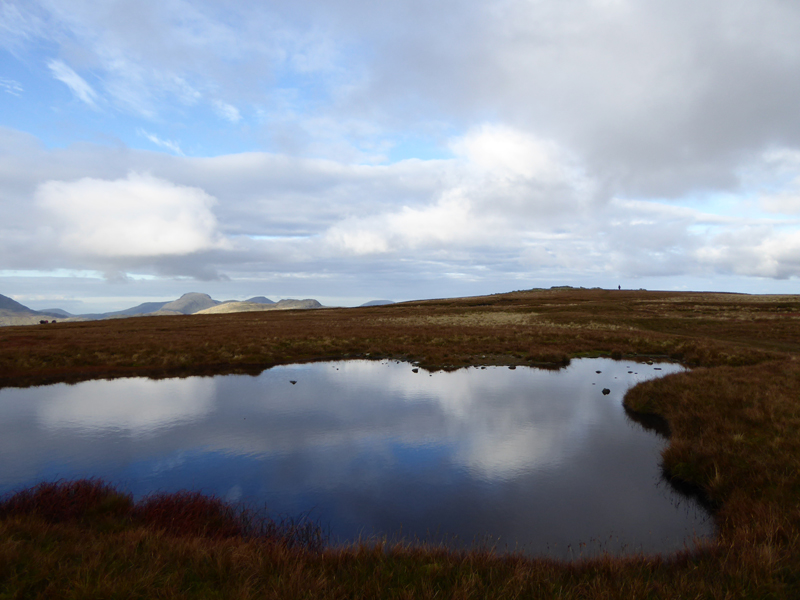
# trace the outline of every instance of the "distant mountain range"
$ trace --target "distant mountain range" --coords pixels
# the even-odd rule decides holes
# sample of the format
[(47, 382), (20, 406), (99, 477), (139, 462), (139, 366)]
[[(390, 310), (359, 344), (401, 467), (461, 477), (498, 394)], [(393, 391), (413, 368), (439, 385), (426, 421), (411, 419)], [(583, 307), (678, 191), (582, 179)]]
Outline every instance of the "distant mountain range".
[(263, 296), (254, 297), (244, 301), (218, 301), (203, 293), (186, 293), (177, 300), (161, 302), (148, 302), (125, 310), (94, 314), (73, 315), (59, 308), (36, 311), (0, 294), (0, 325), (19, 325), (36, 324), (42, 321), (80, 321), (143, 316), (213, 314), (269, 310), (310, 309), (323, 307), (318, 301), (313, 299), (298, 300), (288, 299), (275, 302)]

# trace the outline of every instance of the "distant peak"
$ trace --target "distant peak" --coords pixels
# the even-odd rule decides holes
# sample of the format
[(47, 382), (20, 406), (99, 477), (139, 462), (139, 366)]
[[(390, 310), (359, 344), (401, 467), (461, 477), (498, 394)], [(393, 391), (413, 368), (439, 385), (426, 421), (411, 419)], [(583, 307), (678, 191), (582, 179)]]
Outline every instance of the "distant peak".
[(8, 310), (12, 312), (27, 312), (32, 313), (36, 311), (34, 311), (26, 306), (25, 306), (6, 296), (0, 294), (0, 309)]
[(257, 296), (246, 300), (243, 302), (262, 304), (274, 304), (275, 302), (270, 299), (263, 296)]

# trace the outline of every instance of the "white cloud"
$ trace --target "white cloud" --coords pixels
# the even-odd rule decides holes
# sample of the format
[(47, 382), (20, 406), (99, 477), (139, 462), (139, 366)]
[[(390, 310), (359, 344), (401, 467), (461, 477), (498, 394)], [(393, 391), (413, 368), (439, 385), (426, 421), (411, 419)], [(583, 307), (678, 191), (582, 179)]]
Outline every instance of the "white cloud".
[(241, 120), (241, 114), (237, 108), (229, 104), (219, 100), (214, 100), (213, 105), (217, 113), (223, 118), (233, 123), (236, 123)]
[(5, 92), (15, 96), (20, 96), (24, 90), (21, 84), (14, 80), (0, 77), (0, 89), (3, 89)]
[(507, 126), (494, 124), (482, 124), (470, 130), (463, 136), (451, 142), (450, 146), (457, 155), (466, 159), (472, 168), (503, 177), (516, 177), (528, 179), (535, 179), (546, 182), (565, 179), (565, 172), (558, 155), (559, 151), (555, 144), (538, 139), (524, 132)]
[(105, 259), (128, 257), (152, 257), (189, 254), (228, 246), (217, 230), (217, 221), (212, 211), (216, 200), (198, 188), (177, 185), (150, 175), (130, 173), (127, 178), (110, 181), (86, 178), (75, 181), (50, 181), (42, 183), (37, 189), (36, 198), (44, 222), (50, 223), (56, 233), (62, 250), (73, 255), (99, 257)]
[(791, 181), (781, 190), (777, 192), (769, 194), (762, 194), (759, 200), (762, 208), (766, 211), (772, 213), (795, 214), (800, 214), (800, 175)]
[(800, 232), (797, 228), (787, 231), (774, 226), (756, 225), (723, 232), (706, 240), (705, 244), (697, 250), (696, 255), (698, 260), (709, 265), (722, 272), (730, 272), (741, 276), (783, 279), (800, 276)]
[[(474, 146), (452, 160), (410, 160), (387, 165), (359, 165), (257, 152), (196, 159), (85, 144), (62, 149), (46, 149), (29, 136), (0, 129), (0, 270), (96, 270), (138, 289), (146, 284), (125, 274), (144, 274), (153, 291), (167, 280), (185, 292), (179, 278), (192, 277), (208, 280), (221, 272), (239, 285), (250, 282), (241, 297), (270, 293), (308, 297), (343, 294), (407, 298), (480, 293), (567, 283), (589, 286), (633, 278), (660, 278), (662, 288), (695, 277), (783, 278), (800, 276), (797, 239), (800, 223), (783, 218), (727, 216), (661, 200), (615, 198), (598, 201), (592, 193), (594, 182), (558, 149), (507, 125), (478, 126), (463, 136)], [(533, 146), (532, 159), (491, 164), (511, 146), (514, 158)], [(38, 210), (29, 210), (34, 199)]]
[(772, 148), (763, 153), (763, 161), (770, 166), (776, 167), (778, 171), (795, 171), (800, 170), (800, 149), (783, 147), (779, 148)]
[[(537, 150), (549, 154), (541, 139), (577, 158), (588, 175), (608, 188), (608, 194), (678, 197), (697, 188), (736, 190), (741, 159), (778, 142), (794, 148), (800, 144), (800, 85), (794, 75), (800, 65), (800, 6), (779, 0), (730, 6), (722, 0), (706, 2), (644, 0), (634, 3), (617, 0), (462, 2), (456, 6), (391, 0), (368, 8), (352, 0), (302, 0), (287, 5), (236, 3), (223, 7), (213, 0), (116, 2), (99, 9), (94, 3), (63, 0), (9, 0), (1, 5), (10, 23), (23, 29), (30, 48), (40, 37), (90, 68), (104, 99), (145, 118), (176, 117), (195, 127), (194, 114), (183, 109), (197, 105), (201, 96), (226, 98), (210, 102), (221, 117), (237, 124), (242, 119), (240, 106), (268, 107), (273, 114), (264, 136), (292, 152), (340, 158), (347, 144), (379, 158), (398, 136), (469, 130), (488, 119), (541, 142)], [(315, 123), (360, 121), (370, 126), (367, 134), (341, 129), (334, 140), (321, 140)], [(485, 135), (481, 146), (470, 149), (475, 155), (490, 152), (491, 136)], [(512, 170), (521, 168), (521, 159), (505, 155)], [(289, 107), (277, 108), (281, 98), (290, 98)], [(288, 123), (294, 131), (273, 131)], [(535, 159), (536, 147), (523, 148)]]
[(170, 140), (163, 140), (154, 134), (139, 128), (138, 134), (146, 138), (154, 144), (158, 146), (166, 149), (178, 155), (183, 156), (184, 154), (178, 143)]
[(524, 239), (534, 233), (543, 233), (564, 225), (563, 218), (574, 222), (576, 209), (585, 205), (590, 195), (591, 184), (554, 144), (542, 141), (508, 126), (480, 125), (450, 143), (460, 159), (441, 163), (441, 172), (448, 175), (443, 185), (418, 206), (388, 206), (369, 216), (350, 217), (332, 226), (326, 234), (326, 243), (357, 255), (377, 254), (421, 249), (506, 248), (524, 245)]
[(0, 3), (0, 40), (0, 47), (4, 47), (12, 52), (17, 52), (33, 39), (46, 34), (47, 28), (40, 14), (29, 5), (22, 7), (13, 0)]
[(195, 104), (202, 98), (202, 94), (181, 77), (176, 76), (171, 78), (172, 86), (180, 102), (190, 106)]
[(386, 213), (366, 218), (350, 218), (335, 224), (326, 233), (325, 240), (330, 246), (346, 253), (361, 255), (463, 244), (476, 243), (485, 231), (486, 222), (472, 213), (469, 201), (457, 192), (444, 194), (438, 202), (420, 208), (404, 207), (400, 211)]
[(55, 78), (67, 85), (76, 97), (91, 107), (97, 109), (96, 101), (98, 97), (97, 94), (91, 86), (73, 70), (63, 62), (59, 60), (52, 60), (48, 62), (48, 66)]

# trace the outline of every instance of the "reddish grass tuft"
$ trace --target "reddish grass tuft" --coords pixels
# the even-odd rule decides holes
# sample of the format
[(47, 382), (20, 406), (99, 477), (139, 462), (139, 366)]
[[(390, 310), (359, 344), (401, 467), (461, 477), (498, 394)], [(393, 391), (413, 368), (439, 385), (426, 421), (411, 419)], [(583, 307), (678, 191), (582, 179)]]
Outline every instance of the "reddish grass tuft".
[(145, 498), (137, 504), (132, 513), (133, 519), (155, 529), (162, 530), (172, 535), (222, 538), (239, 536), (244, 533), (243, 523), (236, 511), (232, 506), (213, 496), (205, 496), (199, 492), (182, 491), (174, 493), (158, 493)]
[(140, 526), (165, 533), (173, 537), (201, 537), (213, 539), (242, 538), (253, 539), (290, 549), (318, 552), (326, 547), (328, 536), (318, 524), (305, 516), (276, 520), (262, 513), (229, 504), (218, 498), (191, 491), (152, 494), (134, 504), (130, 494), (124, 493), (99, 479), (83, 479), (74, 481), (45, 482), (0, 498), (0, 519), (32, 515), (50, 523), (80, 522), (85, 525), (98, 525), (107, 529), (110, 523), (114, 529)]
[(120, 492), (110, 485), (98, 479), (83, 479), (74, 481), (43, 482), (32, 488), (16, 492), (0, 500), (0, 519), (15, 516), (34, 514), (51, 523), (58, 523), (102, 516), (123, 516), (129, 513), (133, 505), (131, 496)]

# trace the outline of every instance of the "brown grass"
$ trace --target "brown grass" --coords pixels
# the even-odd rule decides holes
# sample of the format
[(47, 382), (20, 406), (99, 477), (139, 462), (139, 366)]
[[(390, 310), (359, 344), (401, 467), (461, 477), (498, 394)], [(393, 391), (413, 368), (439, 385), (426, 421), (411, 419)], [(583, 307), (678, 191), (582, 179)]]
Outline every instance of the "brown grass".
[[(207, 530), (181, 535), (154, 522), (119, 520), (124, 501), (56, 521), (35, 512), (5, 513), (0, 520), (0, 597), (140, 597), (435, 598), (796, 598), (800, 593), (800, 297), (586, 290), (551, 290), (367, 308), (134, 319), (0, 329), (0, 385), (26, 385), (126, 375), (170, 376), (203, 373), (257, 372), (272, 365), (300, 361), (354, 357), (393, 357), (419, 361), (425, 368), (454, 368), (466, 364), (559, 365), (573, 357), (602, 355), (637, 360), (664, 356), (694, 367), (692, 371), (640, 384), (626, 395), (625, 406), (641, 415), (661, 415), (672, 435), (662, 461), (668, 475), (703, 495), (714, 506), (719, 535), (711, 543), (666, 557), (600, 558), (573, 563), (398, 545), (328, 549), (321, 553), (241, 536), (209, 536)], [(154, 512), (169, 520), (176, 510), (165, 497)]]
[(0, 500), (0, 521), (29, 516), (50, 524), (77, 523), (84, 527), (103, 530), (118, 530), (134, 527), (142, 527), (174, 537), (201, 537), (211, 539), (243, 538), (309, 552), (319, 552), (324, 548), (327, 537), (320, 526), (311, 521), (286, 519), (276, 520), (247, 507), (231, 505), (216, 497), (190, 491), (150, 494), (135, 504), (131, 496), (98, 479), (84, 479), (71, 481), (44, 482), (34, 487), (9, 494)]
[(175, 376), (206, 373), (257, 372), (274, 364), (335, 358), (388, 356), (418, 360), (427, 368), (455, 367), (470, 364), (562, 364), (570, 357), (589, 355), (669, 357), (688, 364), (709, 366), (754, 364), (800, 352), (800, 301), (736, 295), (574, 290), (513, 293), (487, 297), (431, 301), (356, 309), (333, 309), (213, 315), (146, 317), (53, 325), (0, 328), (0, 386), (25, 385), (123, 375)]
[(129, 497), (96, 480), (41, 485), (6, 498), (0, 505), (0, 593), (4, 597), (88, 597), (333, 598), (478, 598), (749, 597), (788, 589), (775, 574), (785, 566), (784, 550), (761, 545), (754, 561), (734, 545), (715, 544), (662, 557), (595, 558), (568, 564), (513, 555), (501, 556), (488, 551), (454, 552), (434, 547), (376, 544), (323, 550), (313, 545), (286, 543), (283, 537), (263, 534), (245, 535), (251, 521), (241, 519), (237, 510), (217, 500), (188, 493), (162, 495), (134, 504)]

